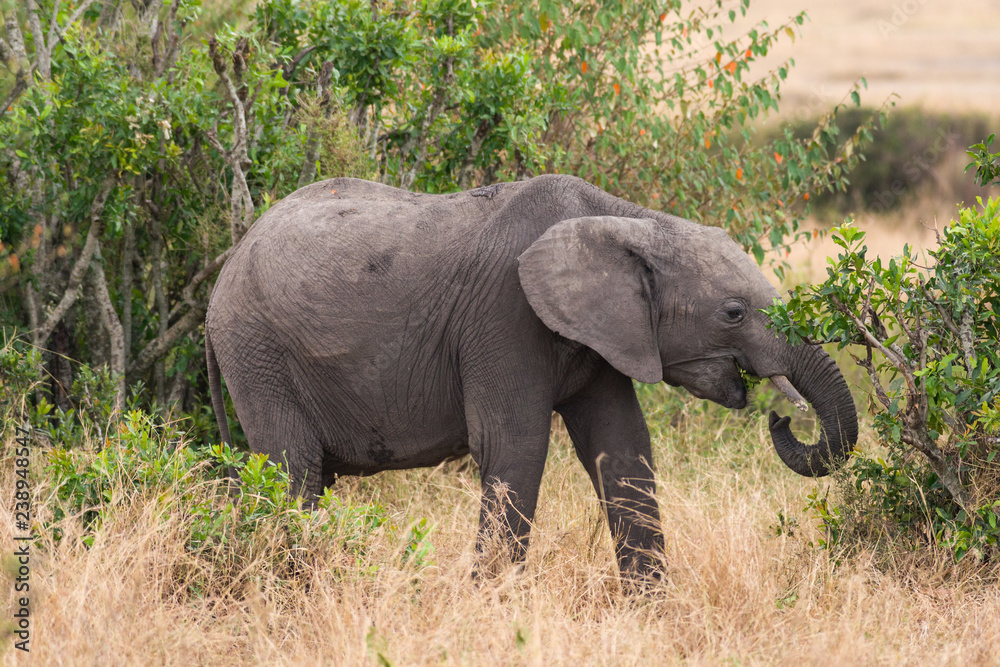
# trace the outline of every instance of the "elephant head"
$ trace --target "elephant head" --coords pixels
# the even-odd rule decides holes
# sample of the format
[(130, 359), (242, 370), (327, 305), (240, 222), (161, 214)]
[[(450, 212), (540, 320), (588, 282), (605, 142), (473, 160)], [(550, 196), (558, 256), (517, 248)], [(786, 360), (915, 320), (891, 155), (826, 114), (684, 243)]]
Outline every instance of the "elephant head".
[(770, 379), (803, 410), (807, 400), (820, 416), (823, 433), (818, 443), (809, 446), (796, 439), (789, 429), (789, 418), (770, 413), (770, 432), (777, 454), (790, 469), (804, 476), (825, 476), (848, 456), (858, 436), (857, 414), (849, 388), (834, 361), (819, 346), (793, 345), (767, 327), (768, 318), (759, 310), (772, 304), (778, 293), (748, 256), (722, 230), (671, 217), (660, 220), (602, 216), (565, 220), (552, 226), (519, 257), (519, 277), (529, 304), (547, 327), (565, 337), (590, 347), (620, 372), (647, 384), (663, 381), (730, 408), (744, 408), (748, 397), (740, 370)]

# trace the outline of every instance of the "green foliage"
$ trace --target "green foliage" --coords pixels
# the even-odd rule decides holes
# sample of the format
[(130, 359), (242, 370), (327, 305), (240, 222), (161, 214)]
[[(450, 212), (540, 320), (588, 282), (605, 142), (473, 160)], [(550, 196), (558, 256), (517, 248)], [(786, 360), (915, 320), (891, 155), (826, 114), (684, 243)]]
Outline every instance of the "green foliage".
[(985, 141), (971, 146), (967, 152), (974, 161), (967, 166), (965, 171), (974, 166), (976, 167), (975, 182), (984, 187), (991, 185), (1000, 185), (1000, 152), (990, 154), (989, 150), (996, 135), (991, 133)]
[[(664, 4), (642, 1), (619, 3), (523, 0), (510, 3), (506, 12), (493, 12), (483, 32), (498, 44), (524, 43), (531, 53), (542, 96), (547, 96), (548, 122), (542, 137), (546, 170), (578, 175), (614, 193), (650, 207), (706, 223), (723, 226), (762, 262), (765, 250), (786, 247), (808, 209), (809, 194), (844, 187), (846, 172), (856, 164), (880, 112), (858, 125), (853, 134), (843, 139), (834, 120), (842, 104), (822, 116), (810, 136), (798, 139), (789, 130), (770, 140), (754, 141), (754, 123), (777, 111), (781, 85), (792, 63), (782, 63), (756, 80), (749, 76), (750, 63), (769, 54), (779, 39), (794, 39), (806, 15), (800, 14), (773, 29), (763, 23), (732, 39), (723, 35), (736, 19), (736, 10), (725, 10), (721, 1), (692, 9), (677, 1)], [(851, 104), (857, 105), (860, 82), (850, 93)], [(749, 1), (739, 2), (739, 13), (745, 14)]]
[[(944, 230), (938, 248), (930, 252), (933, 266), (922, 266), (907, 246), (902, 256), (886, 260), (868, 257), (863, 231), (846, 224), (833, 230), (833, 240), (843, 249), (836, 260), (829, 259), (828, 278), (823, 284), (797, 287), (787, 304), (777, 303), (766, 310), (777, 329), (796, 341), (837, 343), (839, 347), (864, 346), (866, 356), (854, 359), (869, 372), (873, 395), (868, 399), (879, 441), (888, 450), (884, 458), (864, 450), (852, 459), (846, 473), (851, 488), (847, 496), (873, 520), (886, 521), (912, 535), (930, 535), (960, 558), (971, 551), (980, 559), (997, 551), (997, 513), (1000, 506), (1000, 429), (1000, 331), (996, 314), (1000, 313), (1000, 198), (960, 210), (960, 217)], [(830, 529), (839, 528), (842, 517), (812, 497), (811, 505)]]
[(508, 49), (486, 48), (482, 28), (488, 16), (503, 7), (498, 3), (458, 0), (396, 1), (377, 6), (355, 0), (331, 3), (279, 1), (259, 4), (255, 19), (280, 59), (293, 60), (301, 54), (305, 65), (319, 69), (325, 61), (335, 65), (342, 94), (364, 144), (378, 163), (378, 179), (389, 184), (428, 192), (445, 192), (473, 186), (473, 174), (483, 174), (485, 181), (512, 180), (536, 167), (539, 159), (537, 137), (545, 122), (541, 98), (536, 93), (539, 84), (532, 71), (532, 61), (519, 43)]
[[(198, 0), (180, 0), (151, 6), (161, 27), (152, 39), (145, 7), (125, 8), (116, 27), (98, 26), (98, 13), (85, 12), (51, 51), (51, 72), (30, 77), (27, 87), (0, 116), (0, 289), (16, 288), (14, 300), (5, 300), (2, 320), (26, 330), (61, 331), (56, 343), (43, 336), (32, 343), (47, 350), (39, 361), (49, 367), (40, 395), (58, 408), (44, 408), (53, 419), (76, 408), (67, 397), (75, 367), (64, 376), (55, 371), (60, 359), (80, 359), (94, 368), (115, 360), (107, 351), (120, 341), (126, 349), (123, 362), (111, 370), (116, 375), (127, 371), (128, 385), (144, 384), (143, 406), (153, 412), (180, 398), (183, 407), (200, 414), (199, 398), (207, 391), (202, 340), (198, 334), (212, 274), (211, 262), (232, 244), (231, 226), (253, 222), (252, 214), (231, 206), (237, 180), (229, 151), (242, 140), (248, 159), (237, 166), (258, 212), (317, 175), (375, 176), (353, 125), (347, 121), (336, 82), (319, 81), (316, 72), (298, 78), (251, 24), (246, 30), (222, 25), (215, 41), (223, 69), (233, 82), (246, 120), (242, 135), (233, 101), (216, 68), (207, 43), (196, 38), (204, 28)], [(102, 287), (123, 330), (116, 342), (97, 305)], [(103, 275), (85, 270), (76, 289), (68, 278), (75, 267), (92, 263), (82, 252), (90, 246)], [(45, 25), (68, 20), (65, 11), (51, 18), (52, 4), (43, 1), (30, 9)], [(62, 319), (47, 328), (39, 326), (60, 301), (70, 304)], [(28, 58), (37, 60), (44, 49), (27, 40)]]
[(0, 436), (6, 439), (16, 427), (23, 427), (26, 421), (30, 421), (31, 406), (30, 397), (39, 384), (37, 368), (40, 353), (15, 334), (4, 328), (2, 332), (3, 345), (0, 349), (0, 416), (3, 420), (3, 430)]

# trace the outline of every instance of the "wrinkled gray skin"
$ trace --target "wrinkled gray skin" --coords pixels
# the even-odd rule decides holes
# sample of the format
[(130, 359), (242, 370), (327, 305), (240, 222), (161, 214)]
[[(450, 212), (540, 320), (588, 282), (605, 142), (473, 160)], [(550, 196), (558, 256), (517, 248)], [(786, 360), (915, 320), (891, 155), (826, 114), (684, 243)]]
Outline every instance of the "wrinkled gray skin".
[(748, 398), (736, 364), (759, 377), (785, 375), (818, 412), (826, 435), (814, 446), (803, 445), (789, 432), (788, 419), (771, 414), (772, 439), (783, 461), (800, 474), (821, 476), (846, 457), (857, 437), (856, 411), (844, 379), (831, 359), (818, 347), (792, 346), (766, 328), (761, 309), (778, 295), (756, 266), (723, 231), (635, 206), (571, 176), (545, 176), (450, 195), (422, 195), (354, 179), (336, 179), (307, 186), (279, 202), (255, 223), (222, 269), (207, 312), (206, 346), (214, 406), (227, 442), (219, 373), (224, 376), (251, 448), (286, 464), (292, 479), (311, 498), (340, 476), (433, 465), (469, 453), (480, 467), (483, 488), (480, 545), (489, 507), (499, 507), (514, 559), (523, 558), (547, 452), (552, 410), (563, 416), (578, 456), (604, 500), (622, 573), (634, 577), (655, 574), (663, 544), (651, 470), (650, 438), (630, 378), (647, 383), (666, 382), (728, 407), (743, 408)]

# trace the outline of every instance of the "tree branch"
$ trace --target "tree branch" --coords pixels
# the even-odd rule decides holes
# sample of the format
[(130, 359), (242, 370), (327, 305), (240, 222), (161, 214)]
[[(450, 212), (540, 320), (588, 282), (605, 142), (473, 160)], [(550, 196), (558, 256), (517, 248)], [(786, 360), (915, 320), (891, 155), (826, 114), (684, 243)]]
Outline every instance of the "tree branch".
[(896, 368), (902, 372), (913, 392), (917, 391), (914, 379), (905, 358), (888, 349), (875, 337), (864, 323), (840, 301), (836, 297), (831, 295), (830, 299), (837, 309), (847, 316), (852, 321), (868, 343), (873, 347), (879, 350)]
[[(221, 153), (223, 158), (233, 171), (233, 183), (231, 191), (231, 206), (230, 217), (232, 242), (235, 246), (254, 220), (254, 205), (251, 197), (244, 170), (252, 164), (247, 155), (247, 144), (249, 136), (245, 110), (237, 88), (228, 74), (226, 65), (219, 50), (217, 40), (213, 37), (209, 42), (209, 49), (215, 70), (233, 102), (234, 116), (234, 146), (228, 150), (224, 149), (214, 131), (209, 133), (209, 140)], [(245, 67), (244, 53), (239, 44), (237, 50), (233, 55), (233, 68), (238, 80), (242, 85), (242, 73)]]
[(90, 213), (91, 222), (84, 246), (79, 257), (72, 268), (65, 292), (59, 303), (49, 314), (42, 325), (34, 332), (34, 345), (39, 348), (43, 347), (55, 326), (65, 315), (68, 310), (75, 302), (79, 295), (79, 289), (91, 259), (99, 247), (99, 241), (105, 227), (102, 215), (107, 199), (116, 183), (113, 177), (108, 177), (101, 185), (97, 195), (91, 204)]
[(182, 300), (175, 305), (169, 313), (168, 320), (173, 320), (183, 310), (187, 308), (195, 308), (199, 307), (199, 303), (195, 300), (195, 292), (202, 282), (206, 280), (222, 266), (235, 248), (231, 247), (210, 262), (194, 276), (182, 292)]
[(923, 295), (938, 313), (942, 321), (951, 333), (959, 340), (962, 347), (966, 373), (971, 374), (977, 363), (972, 332), (972, 323), (967, 311), (963, 310), (961, 327), (957, 326), (949, 314), (944, 310), (921, 281), (920, 289)]
[(204, 320), (206, 309), (204, 305), (200, 304), (196, 307), (191, 309), (162, 335), (149, 342), (126, 370), (126, 375), (130, 380), (146, 372), (160, 359), (167, 354), (176, 342), (202, 324)]
[(6, 48), (5, 63), (15, 76), (15, 84), (2, 109), (0, 109), (0, 114), (5, 113), (7, 108), (29, 85), (31, 72), (33, 67), (28, 58), (25, 47), (23, 36), (17, 19), (16, 12), (5, 17), (5, 28), (9, 42), (5, 42)]
[[(314, 126), (308, 134), (304, 158), (297, 184), (301, 188), (313, 181), (316, 174), (316, 162), (321, 146), (321, 138)], [(324, 116), (328, 117), (330, 113), (330, 103), (332, 96), (329, 88), (331, 81), (333, 65), (333, 61), (327, 61), (322, 66), (318, 80), (318, 85), (320, 93), (320, 108), (324, 110)]]
[[(26, 8), (28, 25), (33, 37), (34, 43), (37, 67), (40, 74), (45, 81), (51, 79), (51, 70), (50, 47), (45, 43), (45, 38), (38, 14), (38, 7), (35, 0), (26, 0)], [(55, 8), (58, 9), (58, 1)]]
[(116, 380), (117, 388), (112, 416), (113, 420), (117, 418), (124, 406), (126, 386), (125, 381), (125, 351), (124, 330), (112, 303), (107, 286), (106, 276), (101, 261), (97, 261), (91, 268), (91, 278), (95, 297), (102, 322), (109, 333), (111, 370)]
[(481, 150), (482, 146), (492, 130), (501, 122), (502, 118), (498, 112), (489, 119), (485, 119), (480, 122), (475, 133), (470, 142), (467, 153), (459, 170), (458, 184), (460, 189), (465, 190), (470, 186), (476, 159)]
[(967, 516), (966, 523), (971, 523), (974, 519), (975, 514), (973, 510), (974, 506), (970, 497), (958, 477), (937, 446), (926, 433), (925, 423), (916, 425), (907, 423), (901, 434), (901, 439), (922, 453), (928, 460), (932, 468), (958, 505), (965, 511)]
[[(161, 77), (167, 69), (171, 67), (176, 56), (180, 38), (180, 32), (187, 23), (183, 20), (177, 30), (171, 30), (169, 38), (162, 57), (157, 58), (155, 48), (157, 41), (154, 37), (154, 73), (157, 78)], [(176, 19), (179, 3), (177, 2), (171, 2), (170, 15), (167, 22), (172, 27)]]

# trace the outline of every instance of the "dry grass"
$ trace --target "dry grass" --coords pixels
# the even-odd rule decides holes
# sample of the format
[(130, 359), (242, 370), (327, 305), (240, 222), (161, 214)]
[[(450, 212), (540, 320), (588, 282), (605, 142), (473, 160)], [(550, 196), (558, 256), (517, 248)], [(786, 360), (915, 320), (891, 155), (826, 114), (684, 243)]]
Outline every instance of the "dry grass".
[[(129, 497), (109, 516), (91, 548), (80, 546), (79, 521), (64, 521), (67, 534), (59, 544), (46, 540), (34, 550), (31, 573), (33, 618), (31, 658), (39, 664), (380, 664), (512, 665), (529, 664), (876, 664), (990, 664), (1000, 643), (1000, 589), (950, 565), (901, 556), (887, 566), (884, 553), (862, 552), (835, 564), (829, 553), (809, 546), (818, 536), (812, 521), (800, 515), (806, 494), (826, 484), (793, 477), (774, 457), (762, 419), (701, 414), (689, 404), (677, 426), (656, 427), (655, 444), (669, 568), (668, 580), (650, 595), (636, 600), (620, 594), (611, 547), (594, 494), (561, 429), (556, 430), (525, 571), (477, 586), (470, 579), (478, 501), (474, 473), (465, 466), (387, 474), (343, 484), (336, 495), (351, 503), (377, 500), (389, 510), (390, 522), (378, 529), (360, 566), (345, 568), (344, 552), (327, 544), (310, 552), (300, 576), (282, 581), (259, 567), (277, 556), (265, 542), (248, 558), (246, 569), (265, 573), (227, 595), (192, 593), (187, 573), (205, 565), (187, 551), (184, 519), (164, 512), (158, 497)], [(433, 523), (433, 564), (421, 568), (400, 564), (406, 524), (425, 516)], [(3, 460), (0, 540), (11, 545), (12, 461)], [(778, 510), (800, 521), (794, 535), (775, 535)], [(8, 642), (2, 659), (9, 665), (26, 664), (29, 656), (13, 649)], [(12, 609), (15, 597), (8, 577), (4, 607)], [(201, 582), (224, 574), (201, 571)], [(658, 425), (668, 415), (652, 415)]]

